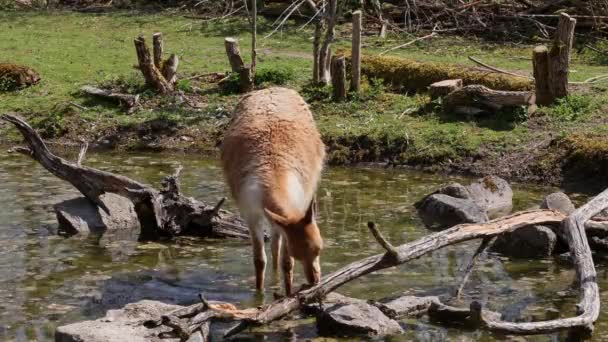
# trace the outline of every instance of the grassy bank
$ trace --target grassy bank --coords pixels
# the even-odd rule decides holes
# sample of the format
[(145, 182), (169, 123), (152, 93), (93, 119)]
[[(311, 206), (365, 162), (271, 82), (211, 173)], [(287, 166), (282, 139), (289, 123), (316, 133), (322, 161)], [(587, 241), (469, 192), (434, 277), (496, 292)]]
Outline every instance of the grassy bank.
[[(66, 12), (0, 12), (0, 61), (24, 64), (36, 69), (44, 79), (39, 85), (16, 92), (0, 93), (0, 112), (13, 111), (21, 113), (48, 138), (64, 142), (75, 141), (83, 137), (100, 145), (114, 148), (176, 149), (214, 153), (239, 95), (213, 84), (196, 80), (181, 82), (179, 87), (184, 91), (196, 93), (196, 105), (185, 104), (175, 96), (154, 99), (155, 106), (146, 106), (135, 114), (127, 115), (115, 104), (81, 96), (77, 90), (84, 84), (110, 84), (141, 93), (149, 101), (152, 95), (143, 88), (141, 76), (132, 68), (136, 61), (133, 38), (143, 33), (149, 38), (153, 32), (163, 31), (167, 53), (177, 53), (182, 58), (179, 71), (182, 76), (230, 70), (224, 51), (223, 39), (227, 36), (239, 37), (244, 55), (248, 58), (247, 20), (240, 18), (202, 23), (177, 15), (118, 12), (100, 15), (89, 15)], [(280, 32), (260, 41), (259, 64), (269, 75), (269, 83), (283, 83), (302, 92), (310, 103), (329, 149), (330, 163), (378, 162), (407, 165), (437, 171), (451, 171), (478, 174), (493, 173), (517, 179), (553, 183), (560, 183), (565, 174), (570, 179), (603, 176), (608, 169), (608, 119), (604, 113), (608, 99), (605, 87), (600, 84), (578, 89), (576, 94), (555, 107), (542, 110), (530, 116), (524, 111), (506, 112), (490, 117), (463, 117), (441, 112), (426, 94), (398, 94), (387, 91), (379, 82), (368, 80), (364, 93), (345, 103), (335, 104), (329, 100), (329, 90), (307, 87), (311, 72), (311, 27), (300, 29), (301, 24), (290, 23)], [(531, 73), (531, 45), (498, 45), (450, 36), (420, 42), (389, 55), (424, 61), (458, 64), (473, 67), (467, 56), (475, 56), (492, 65), (524, 74)], [(600, 56), (585, 49), (573, 57), (572, 81), (579, 81), (608, 72)], [(372, 55), (412, 38), (391, 36), (386, 42), (367, 36), (364, 41), (365, 53)], [(348, 26), (339, 29), (337, 48), (348, 48)], [(16, 140), (16, 132), (0, 123), (1, 137)], [(270, 23), (262, 20), (260, 36), (270, 33)]]

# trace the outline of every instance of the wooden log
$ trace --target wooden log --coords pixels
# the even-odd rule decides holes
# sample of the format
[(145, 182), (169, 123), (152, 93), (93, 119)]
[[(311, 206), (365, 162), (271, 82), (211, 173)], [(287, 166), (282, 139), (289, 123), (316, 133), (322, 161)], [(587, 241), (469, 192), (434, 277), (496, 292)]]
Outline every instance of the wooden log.
[(241, 56), (238, 42), (233, 38), (225, 38), (225, 48), (228, 59), (231, 66), (232, 71), (236, 73), (240, 73), (242, 69), (245, 65)]
[(536, 104), (543, 106), (551, 105), (554, 101), (554, 98), (551, 90), (549, 78), (549, 56), (547, 46), (537, 46), (533, 52), (533, 71), (535, 82)]
[(549, 84), (553, 98), (554, 99), (562, 98), (568, 96), (568, 78), (571, 54), (574, 38), (574, 34), (576, 23), (576, 19), (572, 18), (566, 13), (561, 13), (556, 33), (553, 44), (549, 52)]
[(163, 38), (162, 33), (158, 32), (153, 34), (153, 47), (154, 65), (160, 70), (162, 70), (163, 65)]
[(526, 91), (503, 91), (493, 90), (481, 85), (469, 85), (453, 92), (444, 97), (443, 102), (443, 110), (447, 112), (454, 111), (459, 111), (459, 108), (478, 108), (487, 111), (496, 111), (506, 106), (514, 106), (531, 105), (535, 103), (534, 93)]
[(335, 56), (332, 58), (331, 73), (331, 77), (333, 89), (333, 97), (334, 101), (344, 101), (346, 98), (346, 65), (344, 56)]
[(105, 193), (113, 193), (127, 198), (132, 201), (142, 230), (140, 238), (144, 240), (157, 238), (161, 235), (186, 235), (249, 238), (248, 230), (241, 219), (230, 213), (220, 209), (223, 200), (213, 207), (185, 196), (179, 192), (179, 184), (178, 173), (166, 178), (163, 189), (157, 190), (149, 186), (126, 177), (119, 175), (70, 162), (55, 155), (49, 150), (39, 135), (23, 119), (11, 114), (3, 114), (0, 118), (14, 125), (23, 136), (28, 147), (17, 147), (12, 150), (29, 156), (58, 178), (68, 182), (78, 189), (82, 194), (109, 215), (110, 211), (99, 197)]
[(161, 94), (168, 94), (174, 90), (173, 85), (166, 80), (159, 69), (155, 65), (144, 37), (140, 35), (134, 42), (137, 54), (140, 69), (145, 79), (147, 85), (154, 89)]
[(92, 86), (81, 86), (81, 91), (87, 94), (101, 97), (119, 101), (127, 110), (127, 113), (130, 114), (134, 112), (138, 108), (140, 104), (140, 96), (138, 95), (125, 94), (112, 92), (111, 90), (97, 88)]
[(360, 10), (353, 12), (352, 17), (352, 52), (351, 56), (352, 60), (351, 65), (352, 65), (351, 72), (352, 77), (351, 79), (350, 90), (356, 93), (360, 93), (361, 67), (361, 43), (362, 21), (362, 13)]
[(462, 79), (454, 79), (450, 80), (446, 80), (434, 83), (430, 85), (429, 90), (430, 95), (432, 99), (433, 99), (445, 96), (453, 92), (462, 88), (463, 87), (463, 83)]

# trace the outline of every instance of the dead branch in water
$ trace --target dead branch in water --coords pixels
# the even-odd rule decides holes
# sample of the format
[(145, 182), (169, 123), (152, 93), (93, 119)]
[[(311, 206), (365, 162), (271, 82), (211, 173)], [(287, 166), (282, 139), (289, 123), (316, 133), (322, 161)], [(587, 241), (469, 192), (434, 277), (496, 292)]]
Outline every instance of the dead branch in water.
[(83, 144), (78, 160), (75, 164), (55, 155), (51, 152), (38, 134), (23, 120), (17, 116), (10, 114), (3, 114), (0, 118), (14, 125), (23, 136), (28, 147), (17, 147), (12, 150), (29, 156), (58, 178), (67, 181), (79, 190), (90, 201), (109, 214), (109, 210), (99, 197), (105, 193), (114, 193), (129, 199), (134, 205), (137, 216), (142, 228), (141, 239), (153, 239), (161, 235), (198, 235), (223, 237), (248, 238), (248, 230), (237, 216), (219, 208), (223, 202), (223, 198), (216, 206), (208, 205), (191, 198), (185, 197), (180, 191), (178, 173), (165, 178), (163, 189), (159, 190), (131, 179), (127, 177), (89, 167), (80, 165), (86, 151)]
[[(387, 249), (386, 253), (375, 255), (352, 263), (322, 278), (320, 283), (308, 289), (303, 290), (294, 295), (257, 308), (250, 308), (239, 310), (231, 306), (227, 309), (217, 308), (210, 312), (201, 303), (182, 309), (189, 314), (182, 316), (187, 320), (191, 317), (203, 316), (210, 321), (238, 321), (239, 323), (225, 333), (226, 337), (234, 335), (250, 326), (263, 325), (281, 318), (307, 304), (319, 302), (328, 294), (343, 285), (362, 276), (384, 269), (396, 266), (421, 257), (441, 248), (458, 243), (475, 239), (489, 239), (500, 234), (518, 229), (526, 226), (538, 224), (555, 224), (563, 221), (565, 217), (560, 213), (549, 210), (535, 210), (522, 212), (481, 224), (462, 224), (440, 232), (428, 235), (415, 241), (407, 243), (397, 247), (392, 247), (382, 236), (373, 224), (369, 226), (379, 242)], [(531, 323), (511, 323), (499, 321), (490, 321), (484, 310), (482, 317), (486, 320), (481, 320), (480, 326), (492, 329), (491, 323), (501, 328), (501, 324), (514, 324), (512, 331), (516, 332), (523, 325)], [(582, 253), (575, 254), (576, 260), (587, 260), (591, 253), (579, 245), (579, 240), (573, 240), (574, 249), (578, 249)], [(567, 322), (563, 327), (572, 328)], [(608, 194), (605, 202), (608, 207)], [(584, 275), (589, 273), (583, 270)]]

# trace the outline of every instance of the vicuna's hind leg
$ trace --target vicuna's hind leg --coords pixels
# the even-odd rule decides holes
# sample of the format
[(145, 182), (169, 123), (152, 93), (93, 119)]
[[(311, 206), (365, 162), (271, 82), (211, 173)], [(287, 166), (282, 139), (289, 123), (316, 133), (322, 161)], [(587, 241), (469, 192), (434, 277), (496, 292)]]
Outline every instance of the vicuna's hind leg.
[(264, 227), (263, 220), (257, 218), (249, 221), (249, 226), (253, 251), (255, 269), (256, 281), (256, 288), (258, 291), (262, 291), (264, 287), (264, 278), (266, 262), (267, 261), (266, 254), (264, 248)]
[(293, 279), (294, 259), (290, 255), (287, 246), (287, 241), (283, 241), (281, 253), (281, 263), (284, 280), (284, 283), (286, 296), (291, 296), (293, 292), (292, 290), (293, 284)]
[(271, 238), (271, 246), (272, 262), (272, 266), (274, 272), (278, 271), (279, 261), (280, 261), (281, 247), (281, 235), (277, 228), (273, 227), (272, 229)]

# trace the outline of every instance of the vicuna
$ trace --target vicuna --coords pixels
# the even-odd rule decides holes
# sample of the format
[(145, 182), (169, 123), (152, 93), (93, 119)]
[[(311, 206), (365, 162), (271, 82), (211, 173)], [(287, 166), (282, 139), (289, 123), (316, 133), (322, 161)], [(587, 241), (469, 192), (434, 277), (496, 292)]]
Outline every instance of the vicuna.
[(286, 295), (292, 295), (294, 257), (301, 262), (309, 284), (318, 283), (321, 275), (319, 255), (323, 247), (323, 241), (315, 219), (315, 205), (313, 199), (322, 171), (325, 155), (325, 149), (308, 106), (296, 91), (283, 88), (271, 88), (250, 93), (243, 97), (235, 110), (233, 118), (221, 146), (221, 156), (225, 177), (242, 215), (249, 227), (253, 249), (257, 291), (263, 290), (266, 259), (264, 247), (264, 226), (271, 225), (271, 247), (274, 271), (278, 270), (279, 258), (283, 272)]

